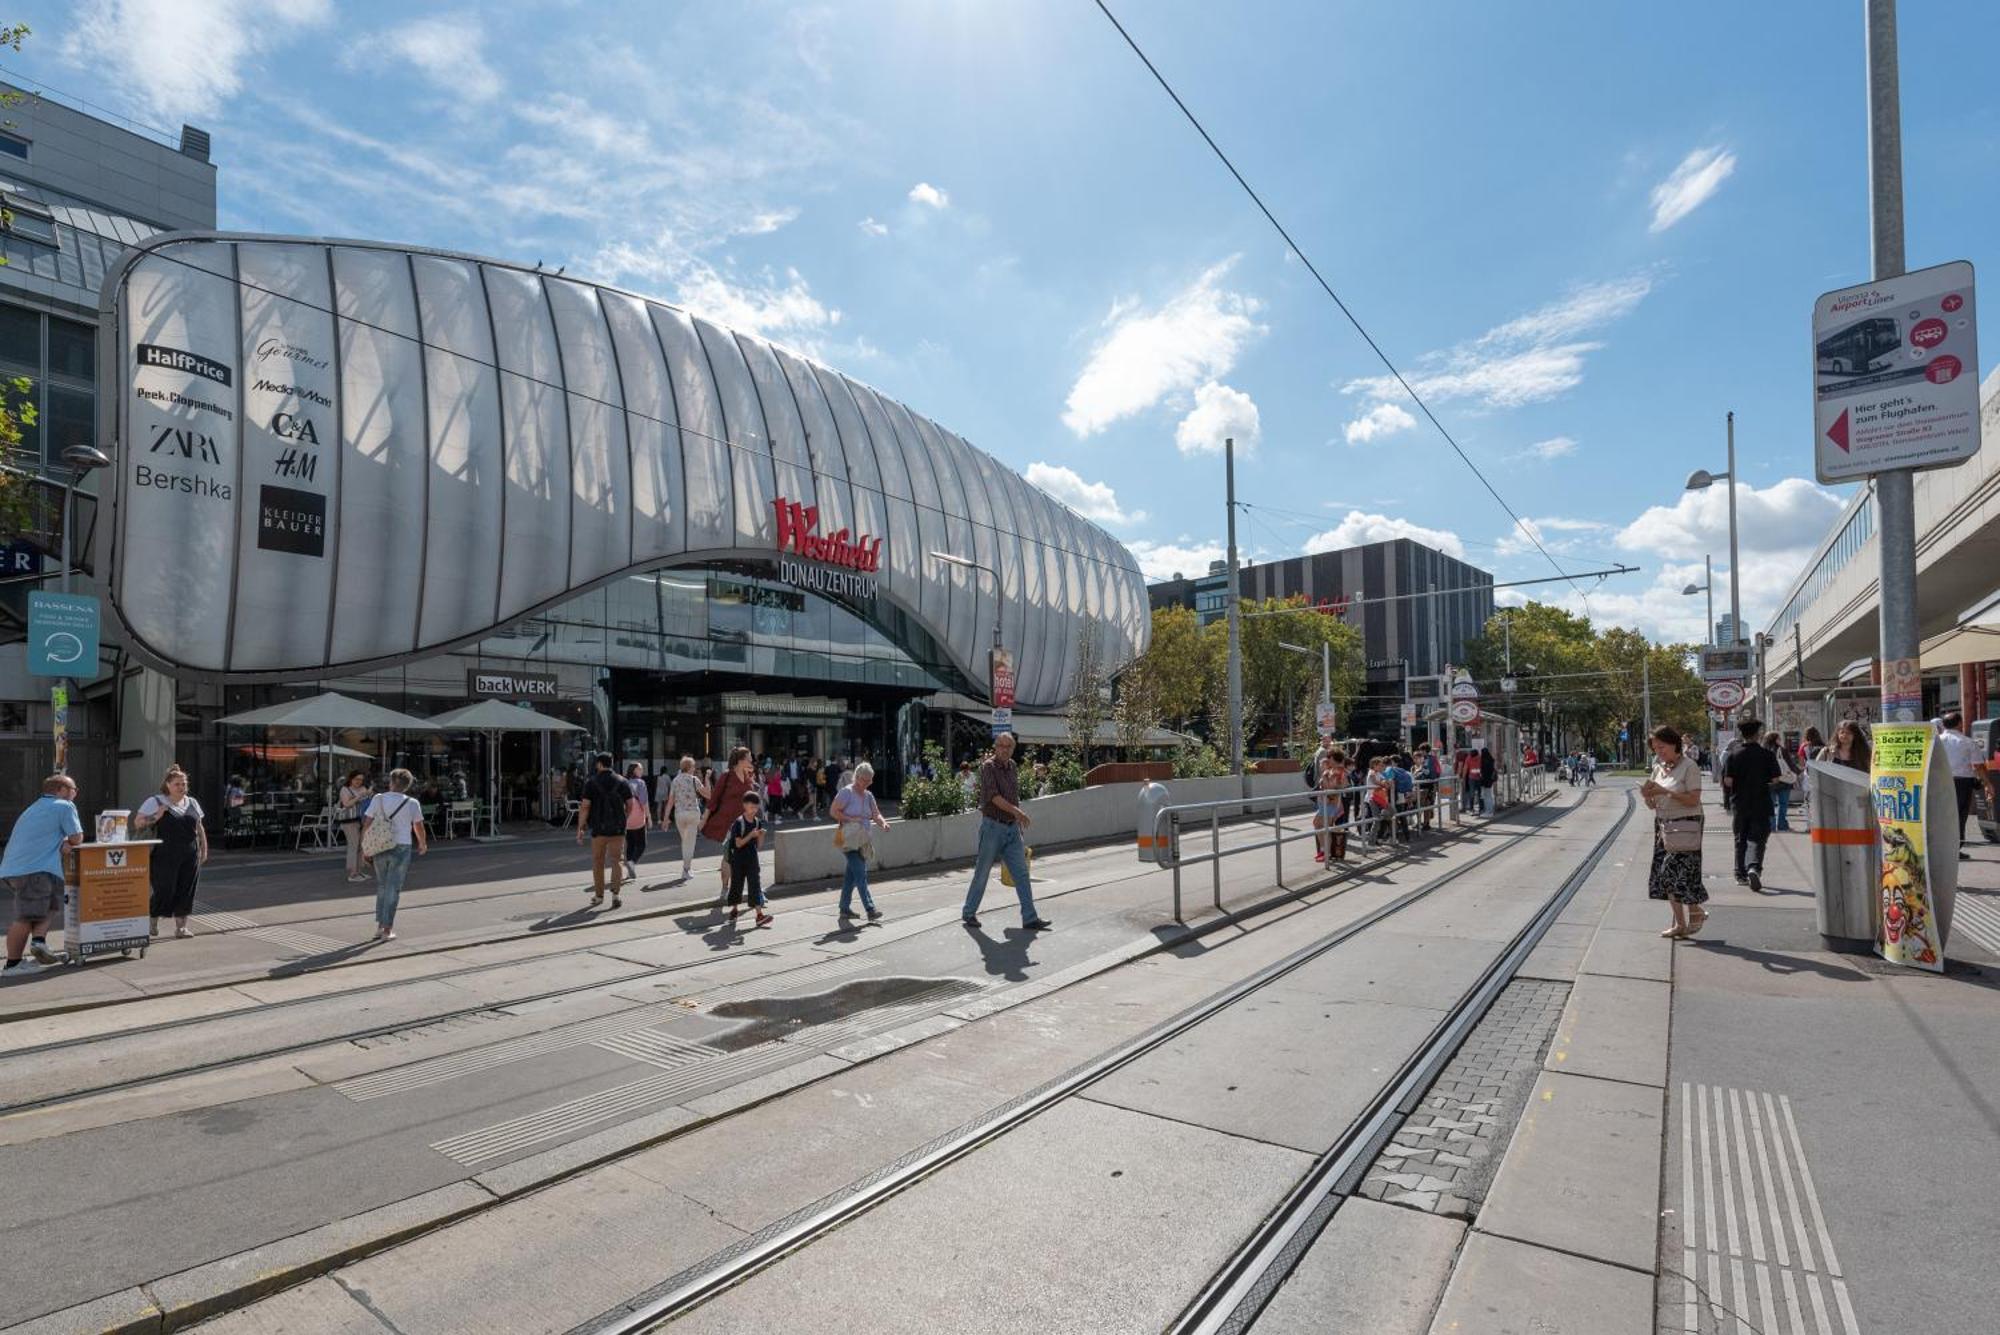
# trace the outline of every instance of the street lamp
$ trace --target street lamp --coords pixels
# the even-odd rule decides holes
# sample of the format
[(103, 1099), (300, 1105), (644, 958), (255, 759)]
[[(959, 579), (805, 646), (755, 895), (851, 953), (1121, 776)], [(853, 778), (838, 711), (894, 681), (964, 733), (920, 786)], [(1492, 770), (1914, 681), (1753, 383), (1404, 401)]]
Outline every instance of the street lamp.
[(993, 646), (996, 650), (1002, 647), (1002, 619), (1004, 608), (1004, 594), (999, 573), (990, 567), (958, 554), (932, 550), (928, 554), (934, 560), (988, 574), (992, 577), (996, 592), (996, 618), (993, 631)]
[[(1705, 630), (1704, 643), (1712, 643), (1715, 632), (1713, 605), (1712, 572), (1711, 556), (1704, 554), (1705, 581), (1699, 585), (1690, 582), (1683, 587), (1682, 596), (1691, 596), (1698, 593), (1707, 593), (1707, 618)], [(1732, 627), (1732, 639), (1735, 633)]]
[[(60, 457), (69, 466), (64, 485), (64, 510), (61, 529), (61, 591), (68, 595), (71, 587), (72, 552), (71, 535), (75, 508), (74, 497), (76, 484), (92, 469), (107, 467), (113, 462), (103, 451), (91, 445), (78, 443), (64, 448)], [(66, 715), (70, 678), (65, 675), (57, 679), (62, 701), (54, 712), (58, 715), (55, 768), (58, 773), (67, 773), (66, 743), (61, 718)], [(94, 678), (97, 664), (89, 664)]]
[(1732, 645), (1745, 639), (1741, 634), (1740, 588), (1736, 492), (1737, 486), (1737, 470), (1734, 443), (1733, 415), (1733, 410), (1727, 414), (1727, 470), (1717, 475), (1705, 469), (1697, 469), (1689, 475), (1684, 488), (1689, 491), (1705, 490), (1717, 481), (1728, 480), (1728, 497), (1729, 560), (1731, 584), (1730, 589), (1730, 609), (1732, 625)]
[[(1330, 641), (1323, 641), (1320, 650), (1322, 661), (1322, 703), (1331, 703), (1330, 668)], [(1278, 647), (1284, 650), (1310, 656), (1314, 653), (1311, 648), (1282, 641), (1278, 641)]]
[(74, 444), (62, 449), (61, 459), (71, 467), (65, 482), (61, 553), (61, 589), (66, 593), (70, 591), (71, 568), (71, 531), (74, 512), (74, 494), (76, 485), (90, 470), (111, 466), (111, 458), (101, 450), (88, 444)]

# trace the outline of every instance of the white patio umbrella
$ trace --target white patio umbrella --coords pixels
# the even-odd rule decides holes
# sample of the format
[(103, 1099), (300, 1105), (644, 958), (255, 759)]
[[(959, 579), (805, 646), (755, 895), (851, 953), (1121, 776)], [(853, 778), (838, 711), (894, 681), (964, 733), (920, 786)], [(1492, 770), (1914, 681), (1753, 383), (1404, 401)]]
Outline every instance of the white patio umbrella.
[(500, 835), (497, 825), (498, 800), (497, 739), (501, 732), (555, 733), (584, 730), (579, 725), (543, 714), (526, 707), (497, 700), (487, 699), (435, 716), (428, 723), (436, 729), (478, 731), (486, 734), (488, 743), (488, 832), (474, 837), (488, 840), (512, 837)]
[[(332, 748), (330, 732), (335, 729), (361, 729), (373, 731), (436, 731), (434, 722), (334, 692), (325, 692), (320, 695), (242, 712), (222, 718), (218, 722), (225, 726), (259, 726), (319, 730), (329, 734), (325, 746)], [(330, 760), (334, 750), (324, 752)]]

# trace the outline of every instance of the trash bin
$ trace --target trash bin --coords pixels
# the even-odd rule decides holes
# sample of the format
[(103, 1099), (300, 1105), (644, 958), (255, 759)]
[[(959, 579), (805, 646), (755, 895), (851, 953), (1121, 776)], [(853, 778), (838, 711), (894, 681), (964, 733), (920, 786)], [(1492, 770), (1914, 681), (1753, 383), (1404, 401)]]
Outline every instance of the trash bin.
[(1880, 839), (1869, 774), (1823, 760), (1811, 761), (1808, 802), (1818, 932), (1831, 942), (1869, 949), (1877, 938), (1880, 918)]

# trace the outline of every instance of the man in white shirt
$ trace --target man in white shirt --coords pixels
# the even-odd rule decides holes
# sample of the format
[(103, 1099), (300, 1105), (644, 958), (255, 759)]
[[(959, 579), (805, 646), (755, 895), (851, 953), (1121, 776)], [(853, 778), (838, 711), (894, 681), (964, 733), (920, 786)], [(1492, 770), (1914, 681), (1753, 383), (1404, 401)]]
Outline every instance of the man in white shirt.
[(1970, 855), (1964, 847), (1964, 826), (1971, 809), (1983, 763), (1972, 740), (1963, 730), (1963, 715), (1954, 711), (1942, 716), (1939, 740), (1949, 767), (1956, 794), (1959, 818), (1960, 860), (1970, 860)]

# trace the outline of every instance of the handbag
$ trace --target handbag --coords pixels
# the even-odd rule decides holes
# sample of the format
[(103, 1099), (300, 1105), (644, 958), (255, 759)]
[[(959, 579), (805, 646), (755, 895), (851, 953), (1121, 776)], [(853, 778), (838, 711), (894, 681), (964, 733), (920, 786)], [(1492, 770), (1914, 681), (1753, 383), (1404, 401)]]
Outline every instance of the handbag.
[[(399, 804), (392, 814), (385, 809), (384, 814), (376, 817), (364, 830), (361, 851), (363, 856), (371, 860), (378, 855), (388, 852), (397, 846), (393, 814), (399, 814), (405, 807)], [(402, 796), (404, 805), (413, 800), (404, 795), (396, 794)]]
[(1660, 818), (1658, 824), (1662, 846), (1667, 852), (1698, 852), (1701, 848), (1705, 822), (1702, 816)]
[[(1003, 886), (1012, 887), (1016, 884), (1009, 866), (1003, 861), (1000, 873), (1000, 879)], [(1023, 845), (1024, 860), (1031, 874), (1034, 856), (1032, 847)]]

